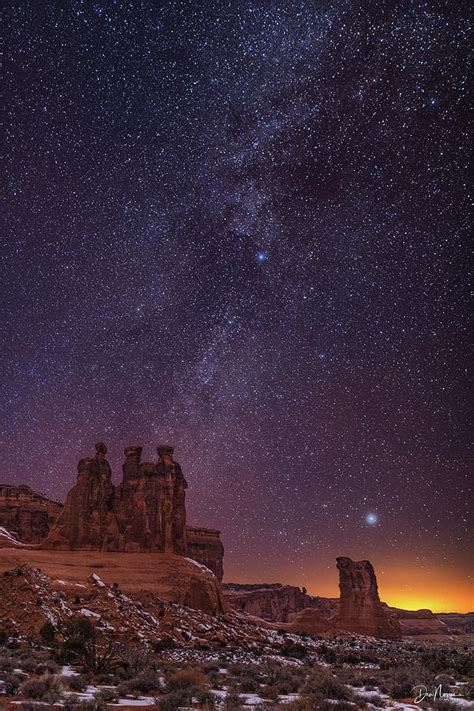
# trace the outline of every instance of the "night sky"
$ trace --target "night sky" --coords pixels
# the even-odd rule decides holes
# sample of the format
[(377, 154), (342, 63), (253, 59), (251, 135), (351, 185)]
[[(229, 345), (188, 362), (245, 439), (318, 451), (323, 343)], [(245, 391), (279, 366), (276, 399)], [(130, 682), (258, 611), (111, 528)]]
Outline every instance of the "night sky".
[(466, 610), (472, 606), (469, 593), (469, 450), (466, 199), (467, 161), (467, 3), (381, 0), (189, 2), (4, 1), (8, 42), (4, 84), (7, 100), (6, 140), (3, 158), (1, 268), (1, 480), (25, 484), (61, 500), (75, 481), (77, 459), (91, 454), (96, 440), (106, 441), (116, 482), (120, 480), (124, 446), (143, 444), (145, 461), (156, 459), (156, 444), (171, 442), (188, 481), (188, 522), (222, 529), (227, 580), (296, 583), (322, 595), (338, 595), (336, 555), (373, 561), (383, 599), (400, 606)]

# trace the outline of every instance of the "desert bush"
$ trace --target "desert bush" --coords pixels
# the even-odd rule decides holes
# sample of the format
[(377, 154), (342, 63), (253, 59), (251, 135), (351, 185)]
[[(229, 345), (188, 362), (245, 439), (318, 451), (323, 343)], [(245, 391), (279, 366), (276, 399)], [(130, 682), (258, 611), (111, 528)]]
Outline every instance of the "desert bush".
[(147, 694), (153, 692), (161, 691), (161, 679), (159, 674), (153, 671), (143, 671), (138, 675), (120, 684), (118, 688), (119, 694), (128, 695), (133, 695), (137, 696), (141, 694)]
[(433, 674), (428, 670), (422, 667), (415, 667), (413, 668), (404, 668), (393, 671), (387, 680), (387, 686), (389, 694), (395, 699), (399, 699), (413, 696), (413, 689), (421, 684), (431, 685), (434, 679)]
[(336, 664), (338, 657), (336, 651), (332, 648), (323, 643), (317, 648), (317, 652), (327, 664)]
[(14, 668), (13, 661), (11, 657), (3, 656), (1, 657), (0, 658), (0, 671), (10, 671)]
[(37, 674), (42, 675), (46, 673), (54, 674), (58, 673), (59, 669), (58, 663), (51, 659), (47, 659), (43, 661), (38, 661), (35, 665), (33, 671)]
[(118, 698), (118, 694), (116, 690), (108, 689), (101, 689), (100, 691), (94, 694), (94, 697), (97, 702), (104, 701), (106, 704), (115, 702)]
[(61, 685), (57, 677), (49, 675), (47, 675), (38, 679), (34, 679), (26, 681), (20, 686), (20, 693), (27, 698), (33, 699), (37, 701), (41, 701), (52, 704), (60, 698), (61, 692)]
[(194, 690), (186, 689), (180, 689), (157, 699), (160, 707), (160, 711), (175, 711), (178, 709), (188, 708), (193, 701), (195, 699), (201, 709), (214, 709), (216, 706), (216, 697), (208, 691), (195, 692)]
[(250, 676), (243, 676), (239, 678), (239, 688), (241, 692), (246, 693), (257, 693), (260, 689), (260, 685), (254, 677)]
[(260, 669), (255, 666), (246, 665), (244, 664), (233, 663), (228, 666), (229, 674), (233, 675), (237, 677), (244, 676), (251, 676), (257, 680), (259, 680), (261, 673)]
[(285, 711), (315, 711), (316, 708), (319, 709), (319, 706), (315, 707), (314, 700), (309, 697), (300, 697), (300, 698), (289, 703), (284, 706)]
[(136, 675), (140, 672), (144, 670), (149, 666), (151, 661), (149, 652), (142, 647), (122, 645), (117, 648), (117, 655), (124, 668), (130, 671), (132, 675)]
[(280, 649), (280, 653), (282, 656), (295, 658), (302, 659), (307, 656), (307, 648), (302, 644), (289, 641), (284, 644)]
[(159, 652), (172, 649), (177, 649), (178, 645), (174, 638), (166, 636), (158, 640), (152, 641), (152, 647), (155, 652)]
[(279, 690), (276, 684), (266, 684), (261, 690), (259, 695), (266, 700), (275, 701), (279, 698)]
[(295, 693), (299, 688), (307, 673), (305, 670), (299, 667), (287, 668), (276, 664), (272, 665), (268, 664), (263, 667), (263, 677), (267, 685), (276, 687), (279, 694), (286, 694)]
[(47, 621), (39, 630), (40, 637), (43, 643), (50, 646), (54, 643), (56, 630), (50, 621)]
[(385, 700), (381, 697), (378, 695), (371, 695), (370, 698), (365, 699), (365, 701), (368, 701), (376, 707), (379, 708), (385, 708)]
[(187, 690), (179, 690), (181, 691), (176, 691), (159, 698), (159, 707), (160, 711), (176, 711), (179, 709), (188, 707), (192, 701), (192, 697)]
[(224, 701), (223, 708), (227, 711), (241, 711), (243, 708), (241, 699), (239, 695), (234, 693), (229, 693), (226, 697)]
[(302, 695), (325, 699), (348, 700), (352, 698), (352, 692), (342, 683), (328, 670), (320, 668), (316, 668), (303, 685), (301, 689)]
[(208, 684), (208, 679), (199, 668), (192, 668), (179, 670), (170, 675), (167, 681), (167, 690), (171, 692), (182, 690), (203, 690)]
[(13, 673), (6, 673), (2, 675), (2, 685), (4, 692), (7, 696), (11, 696), (16, 695), (21, 684), (23, 680), (22, 677), (17, 674)]
[(62, 677), (62, 681), (66, 683), (68, 687), (71, 691), (79, 692), (83, 692), (87, 688), (88, 682), (88, 678), (83, 675), (73, 675), (66, 677)]

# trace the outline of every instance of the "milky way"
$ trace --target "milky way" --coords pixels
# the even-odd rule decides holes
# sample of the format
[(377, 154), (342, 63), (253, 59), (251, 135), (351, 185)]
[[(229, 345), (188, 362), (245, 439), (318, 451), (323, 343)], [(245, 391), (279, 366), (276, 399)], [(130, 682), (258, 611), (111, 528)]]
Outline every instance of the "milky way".
[(62, 499), (74, 481), (77, 458), (90, 454), (99, 438), (107, 443), (116, 481), (126, 445), (143, 444), (145, 459), (153, 459), (158, 442), (172, 442), (189, 483), (189, 522), (221, 528), (226, 549), (226, 579), (300, 582), (314, 591), (336, 593), (335, 555), (372, 559), (383, 587), (384, 574), (395, 601), (424, 593), (429, 603), (434, 579), (457, 592), (436, 604), (454, 606), (467, 591), (468, 519), (468, 438), (465, 200), (467, 137), (467, 5), (456, 2), (144, 2), (5, 2), (9, 48), (6, 65), (7, 125), (3, 188), (1, 445), (2, 477)]

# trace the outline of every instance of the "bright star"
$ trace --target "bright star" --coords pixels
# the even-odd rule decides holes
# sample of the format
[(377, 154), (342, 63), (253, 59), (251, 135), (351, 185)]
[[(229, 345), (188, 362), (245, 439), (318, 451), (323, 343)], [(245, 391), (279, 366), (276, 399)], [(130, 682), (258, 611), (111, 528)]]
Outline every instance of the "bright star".
[(378, 516), (374, 513), (369, 513), (365, 516), (365, 520), (369, 525), (373, 525), (377, 524), (378, 520)]
[(264, 251), (259, 251), (261, 252), (257, 252), (256, 257), (256, 261), (259, 263), (264, 263), (268, 258), (268, 253)]

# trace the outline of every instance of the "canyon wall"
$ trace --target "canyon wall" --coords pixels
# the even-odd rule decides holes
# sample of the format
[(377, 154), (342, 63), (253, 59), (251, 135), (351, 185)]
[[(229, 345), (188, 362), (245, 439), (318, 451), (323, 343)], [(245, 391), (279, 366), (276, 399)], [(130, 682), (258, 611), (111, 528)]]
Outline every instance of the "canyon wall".
[(38, 543), (48, 535), (50, 529), (61, 512), (63, 507), (60, 503), (53, 501), (34, 491), (29, 486), (23, 485), (18, 486), (8, 485), (0, 485), (0, 525), (21, 542), (29, 544)]

